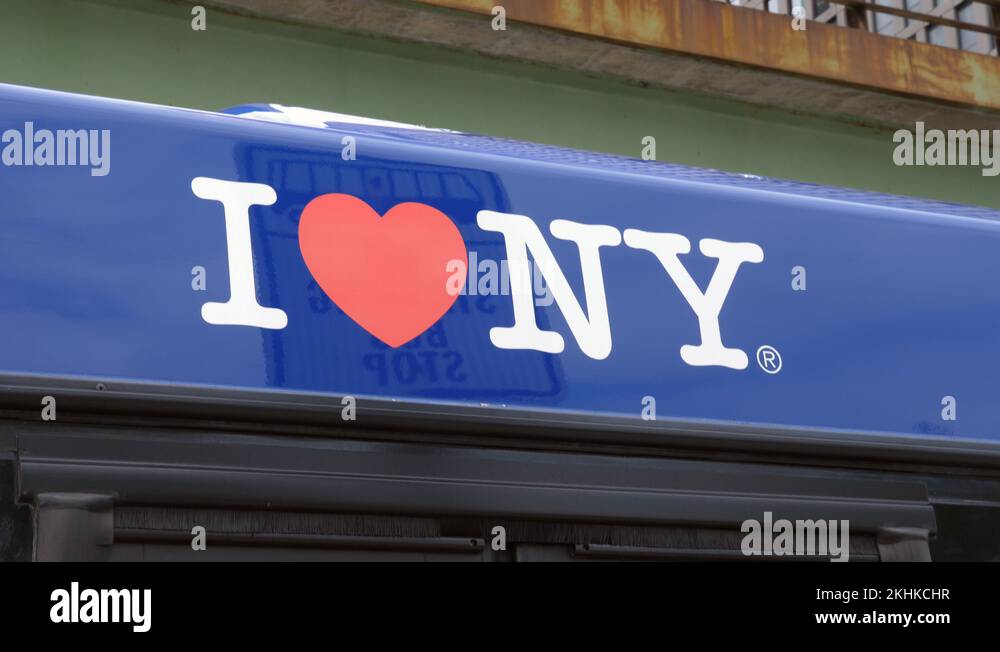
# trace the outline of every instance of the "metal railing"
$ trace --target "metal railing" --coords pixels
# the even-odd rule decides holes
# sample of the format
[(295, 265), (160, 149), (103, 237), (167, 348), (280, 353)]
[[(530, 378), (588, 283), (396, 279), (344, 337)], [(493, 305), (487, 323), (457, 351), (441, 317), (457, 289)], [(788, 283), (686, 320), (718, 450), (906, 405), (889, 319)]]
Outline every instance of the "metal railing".
[[(716, 0), (735, 5), (875, 32), (883, 35), (929, 42), (935, 44), (996, 55), (1000, 36), (1000, 0)], [(953, 30), (949, 33), (932, 34), (938, 28)], [(969, 33), (987, 35), (977, 38), (968, 36)]]

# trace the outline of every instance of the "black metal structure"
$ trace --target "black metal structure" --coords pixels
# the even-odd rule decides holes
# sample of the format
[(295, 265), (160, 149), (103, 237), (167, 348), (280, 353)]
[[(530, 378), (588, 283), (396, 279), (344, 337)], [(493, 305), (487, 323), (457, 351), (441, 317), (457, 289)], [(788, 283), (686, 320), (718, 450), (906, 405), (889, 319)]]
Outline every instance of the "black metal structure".
[[(971, 444), (948, 446), (918, 441), (887, 442), (841, 433), (759, 431), (709, 432), (684, 424), (656, 422), (645, 427), (588, 418), (555, 422), (542, 416), (491, 409), (476, 411), (359, 401), (357, 422), (341, 422), (338, 401), (198, 392), (198, 400), (174, 388), (64, 386), (58, 392), (46, 381), (46, 394), (58, 397), (58, 420), (43, 423), (34, 408), (41, 396), (33, 379), (21, 379), (6, 386), (4, 419), (0, 427), (0, 554), (6, 560), (596, 560), (743, 560), (741, 522), (772, 511), (776, 518), (850, 520), (852, 560), (1000, 560), (1000, 468), (993, 448)], [(206, 549), (192, 550), (195, 527), (205, 528)], [(498, 525), (506, 533), (504, 550), (493, 545)]]

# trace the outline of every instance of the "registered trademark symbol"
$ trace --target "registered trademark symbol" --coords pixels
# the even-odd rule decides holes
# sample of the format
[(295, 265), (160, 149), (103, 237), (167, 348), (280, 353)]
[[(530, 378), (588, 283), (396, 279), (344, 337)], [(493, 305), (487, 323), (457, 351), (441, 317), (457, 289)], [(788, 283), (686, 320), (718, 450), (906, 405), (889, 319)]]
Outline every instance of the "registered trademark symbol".
[(782, 369), (782, 361), (779, 352), (773, 347), (769, 345), (763, 345), (758, 348), (756, 355), (757, 361), (762, 370), (769, 374), (776, 374)]

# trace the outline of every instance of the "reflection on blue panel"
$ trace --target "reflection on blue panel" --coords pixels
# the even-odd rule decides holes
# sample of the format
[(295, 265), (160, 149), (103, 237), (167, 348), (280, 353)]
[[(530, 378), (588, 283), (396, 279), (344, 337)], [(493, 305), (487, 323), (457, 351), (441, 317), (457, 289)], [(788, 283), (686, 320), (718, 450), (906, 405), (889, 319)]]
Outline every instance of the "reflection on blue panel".
[[(270, 389), (641, 417), (648, 396), (655, 399), (657, 417), (1000, 441), (997, 361), (1000, 357), (1000, 306), (994, 280), (1000, 277), (1000, 214), (984, 209), (728, 174), (449, 132), (334, 121), (304, 126), (1, 86), (0, 129), (20, 128), (27, 120), (44, 129), (110, 129), (113, 155), (110, 174), (101, 177), (74, 166), (0, 166), (0, 283), (0, 369), (5, 374), (46, 374), (264, 390)], [(381, 215), (403, 202), (426, 204), (447, 216), (465, 241), (472, 275), (448, 312), (419, 336), (393, 349), (365, 330), (329, 298), (306, 265), (300, 250), (299, 223), (304, 207), (317, 197), (333, 193), (359, 197)], [(275, 203), (249, 206), (249, 221), (255, 302), (287, 314), (285, 328), (211, 324), (202, 315), (202, 304), (231, 300), (230, 237), (222, 203), (194, 196), (192, 178), (267, 185), (274, 191)], [(484, 211), (502, 214), (508, 225), (525, 215), (541, 234), (523, 250), (534, 265), (555, 264), (542, 277), (550, 296), (516, 317), (512, 292), (491, 294), (490, 265), (506, 266), (520, 245), (507, 234), (483, 226)], [(585, 244), (601, 234), (572, 236), (573, 229), (603, 225), (616, 237), (589, 263)], [(761, 260), (743, 260), (725, 284), (724, 262), (740, 244), (760, 248)], [(727, 350), (745, 353), (745, 367), (701, 355), (712, 336)], [(598, 356), (600, 335), (598, 298), (605, 300), (610, 351)], [(503, 329), (532, 320), (537, 332), (504, 343)], [(205, 291), (192, 289), (192, 268), (205, 268)], [(342, 157), (345, 135), (355, 139), (356, 158)], [(558, 334), (562, 349), (554, 351), (545, 333)], [(721, 302), (716, 315), (697, 302)], [(804, 289), (795, 287), (796, 269), (804, 271)], [(561, 299), (555, 273), (566, 278)]]

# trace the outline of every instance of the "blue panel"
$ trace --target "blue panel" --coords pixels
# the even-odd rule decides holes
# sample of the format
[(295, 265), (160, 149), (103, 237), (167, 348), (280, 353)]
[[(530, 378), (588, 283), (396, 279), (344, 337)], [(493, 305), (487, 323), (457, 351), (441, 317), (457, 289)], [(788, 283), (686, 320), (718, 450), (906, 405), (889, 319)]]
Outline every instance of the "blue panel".
[[(19, 88), (0, 85), (0, 130), (110, 129), (111, 173), (94, 177), (87, 166), (0, 165), (0, 372), (159, 382), (238, 389), (281, 390), (611, 415), (640, 419), (645, 396), (655, 397), (657, 417), (1000, 441), (1000, 302), (996, 286), (1000, 273), (1000, 213), (993, 210), (736, 175), (449, 132), (334, 122), (312, 127)], [(580, 248), (550, 232), (554, 220), (684, 236), (692, 250), (678, 258), (703, 293), (720, 262), (698, 249), (704, 239), (759, 245), (764, 261), (740, 265), (717, 320), (724, 346), (746, 352), (747, 367), (693, 366), (681, 358), (681, 347), (700, 344), (699, 318), (654, 254), (622, 244), (599, 249), (612, 345), (606, 358), (584, 354), (558, 303), (535, 306), (537, 328), (562, 335), (563, 352), (497, 348), (490, 329), (514, 324), (512, 295), (464, 292), (442, 318), (407, 343), (391, 347), (369, 333), (332, 301), (311, 273), (300, 250), (299, 223), (306, 204), (330, 192), (360, 198), (381, 215), (401, 203), (416, 202), (439, 210), (458, 228), (472, 261), (503, 261), (507, 256), (504, 235), (477, 225), (480, 210), (527, 216), (537, 225), (580, 305), (586, 310)], [(287, 315), (285, 328), (210, 324), (202, 317), (202, 304), (230, 299), (227, 235), (222, 203), (194, 196), (191, 180), (197, 177), (265, 184), (274, 190), (276, 202), (249, 208), (256, 300)], [(194, 266), (206, 268), (206, 291), (191, 289)], [(343, 160), (344, 135), (355, 138), (356, 160)], [(780, 354), (780, 372), (761, 355), (765, 344)], [(956, 420), (942, 419), (944, 397), (954, 397)], [(806, 290), (793, 289), (793, 268), (805, 268)]]

